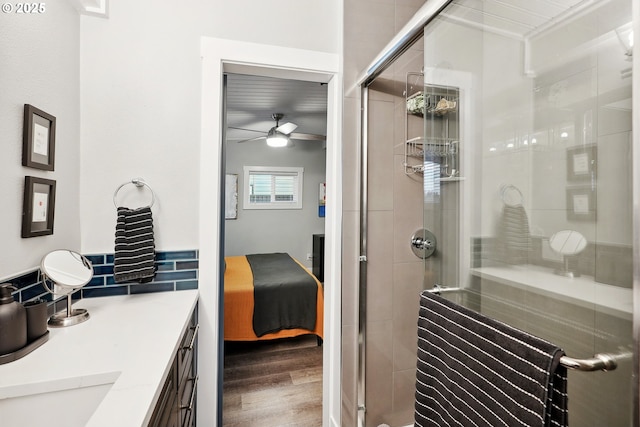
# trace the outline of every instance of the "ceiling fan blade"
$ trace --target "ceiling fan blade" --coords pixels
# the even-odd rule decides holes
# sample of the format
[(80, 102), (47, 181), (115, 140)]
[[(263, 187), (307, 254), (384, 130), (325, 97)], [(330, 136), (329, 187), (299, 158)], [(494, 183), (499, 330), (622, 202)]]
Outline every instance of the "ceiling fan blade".
[(322, 135), (311, 134), (303, 133), (293, 133), (288, 136), (292, 139), (303, 140), (309, 140), (324, 141), (326, 140), (326, 136)]
[(247, 139), (236, 141), (237, 143), (252, 142), (250, 141), (265, 140), (266, 138), (266, 136), (259, 136), (261, 137), (250, 138), (252, 139)]
[(294, 123), (288, 122), (276, 128), (277, 131), (282, 133), (286, 135), (288, 135), (295, 130), (298, 126)]
[(245, 128), (239, 127), (228, 126), (228, 129), (240, 130), (245, 131), (256, 132), (260, 133), (264, 133), (264, 131), (262, 130), (258, 130)]

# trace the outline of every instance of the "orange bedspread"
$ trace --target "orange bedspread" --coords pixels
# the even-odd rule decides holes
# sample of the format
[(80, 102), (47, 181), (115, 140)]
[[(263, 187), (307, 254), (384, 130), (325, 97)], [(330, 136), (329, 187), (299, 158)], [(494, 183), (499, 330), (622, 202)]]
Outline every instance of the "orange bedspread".
[[(224, 339), (230, 341), (251, 341), (293, 337), (306, 334), (314, 334), (323, 339), (323, 288), (321, 283), (310, 273), (318, 285), (316, 325), (314, 330), (298, 329), (285, 329), (259, 337), (255, 333), (253, 329), (253, 319), (254, 299), (253, 276), (251, 268), (245, 256), (225, 257), (226, 266), (224, 276)], [(296, 260), (303, 269), (307, 270)]]

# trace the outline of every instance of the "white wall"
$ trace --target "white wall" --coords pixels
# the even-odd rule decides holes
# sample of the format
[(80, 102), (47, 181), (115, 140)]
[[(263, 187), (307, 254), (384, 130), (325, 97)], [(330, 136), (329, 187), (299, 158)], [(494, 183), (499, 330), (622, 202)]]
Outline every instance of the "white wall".
[[(2, 136), (20, 146), (22, 104), (29, 101), (58, 116), (60, 139), (75, 145), (72, 152), (59, 151), (59, 170), (52, 174), (73, 196), (59, 197), (55, 240), (42, 237), (32, 244), (10, 236), (19, 236), (20, 222), (15, 213), (1, 213), (3, 250), (0, 254), (0, 277), (33, 267), (48, 247), (80, 245), (82, 253), (112, 252), (116, 213), (111, 199), (117, 186), (133, 177), (143, 177), (155, 190), (154, 221), (158, 250), (198, 248), (200, 234), (217, 236), (214, 224), (199, 222), (200, 201), (216, 215), (216, 194), (199, 192), (201, 186), (200, 153), (214, 160), (217, 147), (201, 145), (201, 138), (208, 142), (218, 140), (207, 133), (201, 119), (220, 105), (202, 110), (201, 97), (219, 99), (219, 94), (202, 94), (201, 36), (206, 36), (287, 47), (286, 58), (260, 56), (260, 63), (294, 65), (296, 69), (338, 73), (342, 42), (342, 0), (315, 2), (276, 0), (271, 2), (190, 0), (186, 2), (118, 1), (109, 2), (109, 19), (81, 15), (78, 39), (78, 17), (66, 2), (47, 2), (47, 21), (26, 21), (34, 17), (22, 16), (23, 21), (4, 25), (16, 16), (3, 15), (0, 19), (1, 82), (0, 112)], [(199, 397), (207, 403), (199, 406), (199, 417), (212, 424), (216, 412), (217, 320), (215, 249), (207, 248), (203, 254), (209, 258), (201, 263), (201, 337), (199, 352), (208, 364), (203, 363)], [(325, 330), (331, 342), (324, 348), (335, 350), (326, 360), (325, 391), (329, 388), (328, 373), (339, 377), (339, 286), (324, 295), (328, 303)], [(22, 179), (19, 150), (13, 148), (0, 156), (6, 211), (21, 209), (21, 189), (5, 188), (5, 181)], [(336, 145), (340, 127), (341, 107), (336, 101), (329, 113), (328, 155), (334, 168), (327, 186), (332, 194), (340, 194), (340, 145)], [(341, 200), (336, 197), (331, 207), (336, 215), (326, 220), (334, 238), (326, 239), (328, 282), (339, 284), (340, 222)], [(330, 83), (329, 103), (342, 89), (340, 77)], [(46, 93), (45, 102), (27, 98), (33, 87), (37, 94)], [(212, 170), (204, 176), (215, 190), (216, 172)], [(339, 390), (333, 389), (324, 396), (339, 397)], [(74, 123), (75, 133), (59, 127), (68, 126)], [(29, 80), (24, 86), (16, 86), (21, 78)], [(323, 52), (327, 55), (307, 55), (308, 51)], [(215, 238), (202, 241), (215, 247)], [(64, 13), (51, 10), (57, 3)], [(210, 83), (213, 93), (220, 86)], [(58, 241), (63, 235), (72, 241)], [(42, 76), (52, 74), (46, 82)]]
[[(312, 141), (297, 141), (295, 147), (280, 149), (268, 147), (263, 141), (240, 144), (232, 142), (227, 143), (226, 172), (238, 175), (239, 202), (238, 207), (238, 219), (225, 221), (225, 255), (229, 256), (255, 253), (278, 252), (286, 252), (311, 269), (312, 262), (306, 260), (306, 255), (312, 252), (312, 235), (324, 233), (325, 219), (318, 216), (318, 183), (325, 182), (326, 154), (322, 142)], [(244, 210), (242, 202), (244, 194), (243, 166), (261, 166), (304, 167), (304, 172), (302, 209), (282, 210)]]
[[(124, 2), (110, 1), (109, 20), (83, 15), (81, 22), (82, 185), (81, 189), (82, 249), (84, 253), (113, 252), (115, 213), (112, 197), (116, 187), (134, 177), (143, 177), (155, 191), (156, 203), (153, 209), (157, 248), (161, 250), (198, 248), (198, 211), (200, 123), (200, 36), (208, 36), (336, 53), (340, 51), (338, 13), (341, 8), (341, 0), (314, 3), (285, 0), (274, 2), (224, 1), (155, 2), (138, 0)], [(142, 204), (146, 201), (144, 193), (139, 195)]]
[[(64, 247), (80, 251), (80, 236), (78, 192), (80, 175), (79, 146), (80, 113), (79, 104), (79, 18), (76, 11), (66, 1), (46, 2), (45, 13), (32, 15), (0, 13), (0, 132), (2, 139), (0, 146), (0, 198), (2, 205), (0, 212), (0, 280), (37, 267), (42, 256), (50, 250)], [(31, 104), (57, 118), (55, 170), (50, 172), (21, 166), (23, 125), (23, 107), (25, 103)], [(28, 175), (56, 180), (57, 186), (54, 229), (53, 235), (22, 239), (21, 234), (21, 218), (23, 199), (24, 177)]]
[[(294, 65), (297, 70), (326, 70), (326, 60), (331, 62), (330, 72), (336, 74), (342, 39), (342, 0), (319, 2), (300, 2), (296, 0), (282, 0), (265, 3), (245, 0), (221, 1), (157, 2), (137, 0), (110, 2), (109, 20), (83, 16), (81, 24), (82, 198), (82, 248), (84, 253), (112, 251), (115, 216), (111, 198), (115, 187), (134, 176), (144, 177), (155, 191), (154, 223), (157, 249), (199, 248), (201, 257), (199, 283), (201, 302), (199, 308), (200, 323), (199, 358), (208, 362), (200, 365), (198, 423), (204, 425), (215, 425), (218, 400), (218, 286), (217, 242), (218, 232), (218, 147), (221, 76), (217, 71), (221, 65), (213, 60), (219, 52), (211, 48), (201, 57), (202, 36), (259, 43), (259, 55), (245, 55), (254, 63)], [(329, 390), (328, 374), (339, 377), (339, 335), (334, 332), (339, 321), (339, 290), (336, 286), (336, 295), (326, 292), (327, 311), (325, 328), (328, 338), (326, 349), (325, 390)], [(338, 214), (342, 206), (336, 199), (334, 221), (326, 220), (336, 239), (326, 241), (328, 253), (340, 256)], [(329, 256), (327, 267), (330, 283), (338, 283), (339, 269), (334, 259)], [(337, 118), (329, 114), (328, 143), (336, 144)], [(273, 49), (262, 49), (263, 45), (284, 46), (287, 58), (265, 55)], [(333, 181), (327, 181), (333, 195), (339, 193), (339, 173), (334, 169)], [(335, 145), (328, 148), (327, 157), (340, 158)], [(212, 220), (200, 217), (201, 204)], [(328, 87), (341, 89), (341, 81), (333, 81)], [(324, 396), (339, 396), (339, 391), (333, 389)], [(224, 58), (238, 58), (226, 51)], [(326, 413), (336, 405), (327, 405)], [(329, 358), (328, 348), (335, 350)], [(200, 75), (204, 67), (208, 75)]]
[[(84, 253), (113, 252), (116, 213), (111, 197), (118, 186), (134, 177), (143, 177), (154, 190), (156, 202), (153, 208), (156, 247), (162, 250), (197, 249), (198, 168), (197, 163), (200, 131), (199, 110), (199, 52), (198, 37), (205, 21), (194, 12), (200, 7), (185, 7), (184, 3), (135, 1), (131, 2), (110, 2), (110, 19), (82, 16), (81, 26), (82, 193), (81, 215), (83, 220), (82, 245)], [(146, 204), (146, 195), (140, 194), (140, 204)], [(135, 207), (133, 200), (128, 207)]]
[[(0, 89), (0, 130), (4, 140), (0, 153), (3, 209), (0, 213), (0, 238), (4, 248), (0, 254), (0, 279), (37, 267), (43, 254), (52, 248), (67, 247), (90, 253), (113, 251), (115, 212), (112, 199), (116, 187), (134, 177), (143, 177), (154, 189), (156, 196), (154, 214), (157, 248), (163, 251), (198, 247), (198, 210), (200, 122), (200, 36), (243, 40), (334, 53), (340, 52), (341, 0), (309, 4), (288, 0), (262, 4), (246, 0), (233, 2), (155, 2), (138, 0), (125, 2), (110, 1), (109, 19), (79, 15), (69, 2), (61, 1), (46, 4), (46, 12), (39, 15), (0, 14)], [(30, 103), (57, 117), (56, 171), (45, 172), (21, 166), (23, 103)], [(20, 238), (23, 185), (25, 174), (55, 179), (58, 185), (54, 235), (27, 239)], [(140, 202), (145, 204), (147, 195), (141, 193)]]

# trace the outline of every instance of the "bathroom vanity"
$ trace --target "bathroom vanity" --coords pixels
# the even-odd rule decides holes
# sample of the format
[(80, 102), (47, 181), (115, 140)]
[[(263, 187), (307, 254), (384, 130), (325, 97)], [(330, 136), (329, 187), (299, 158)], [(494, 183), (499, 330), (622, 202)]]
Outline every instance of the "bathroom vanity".
[(509, 286), (508, 287), (536, 293), (564, 301), (569, 304), (588, 307), (593, 307), (596, 303), (601, 309), (620, 317), (630, 317), (633, 310), (631, 289), (596, 282), (593, 277), (586, 276), (578, 277), (564, 277), (553, 273), (552, 269), (534, 265), (513, 265), (501, 267), (486, 267), (474, 268), (470, 271), (473, 277), (483, 279), (489, 283), (493, 282)]
[(191, 426), (195, 418), (195, 401), (197, 382), (196, 346), (197, 338), (197, 290), (85, 299), (75, 302), (74, 307), (87, 309), (92, 317), (84, 323), (64, 328), (51, 328), (49, 341), (30, 354), (16, 361), (0, 366), (0, 410), (3, 426), (12, 427), (41, 425), (67, 427), (79, 426), (93, 427), (167, 425)]

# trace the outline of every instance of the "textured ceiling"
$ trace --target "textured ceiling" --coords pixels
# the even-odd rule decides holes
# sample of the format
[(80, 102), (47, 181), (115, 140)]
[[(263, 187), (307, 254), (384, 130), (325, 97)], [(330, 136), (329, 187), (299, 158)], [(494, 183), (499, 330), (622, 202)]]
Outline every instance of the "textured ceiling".
[[(295, 123), (298, 127), (294, 132), (325, 135), (326, 131), (327, 105), (327, 86), (319, 83), (258, 76), (235, 74), (229, 74), (227, 78), (227, 140), (234, 141), (258, 137), (266, 134), (275, 123), (271, 116), (275, 113), (284, 113), (284, 118), (280, 121), (280, 125), (289, 122)], [(233, 129), (240, 128), (245, 130)]]
[(567, 19), (596, 3), (592, 0), (459, 0), (455, 0), (441, 16), (481, 27), (518, 38), (524, 38), (558, 21)]

